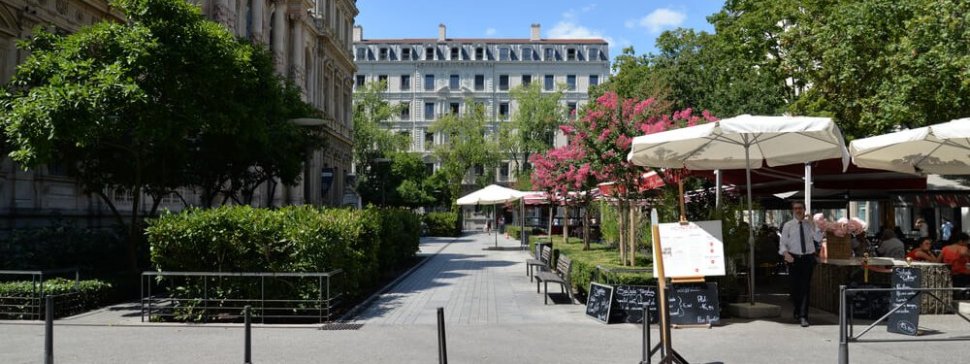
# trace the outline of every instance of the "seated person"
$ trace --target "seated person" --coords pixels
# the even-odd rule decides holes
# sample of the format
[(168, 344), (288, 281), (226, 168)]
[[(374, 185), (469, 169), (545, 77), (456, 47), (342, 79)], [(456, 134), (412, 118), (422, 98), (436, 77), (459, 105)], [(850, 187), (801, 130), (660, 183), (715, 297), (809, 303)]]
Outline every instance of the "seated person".
[(940, 262), (940, 257), (935, 255), (931, 250), (933, 242), (932, 238), (926, 237), (920, 239), (918, 245), (907, 254), (906, 257), (914, 261), (933, 262)]
[(966, 265), (970, 259), (970, 251), (968, 251), (968, 241), (970, 241), (970, 235), (963, 232), (955, 233), (951, 239), (952, 243), (944, 247), (941, 253), (942, 262), (950, 265), (951, 274), (953, 279), (953, 287), (966, 287), (970, 286), (970, 270), (969, 272)]
[(889, 257), (900, 260), (904, 259), (906, 253), (905, 250), (904, 243), (898, 239), (893, 231), (889, 229), (885, 229), (880, 236), (881, 240), (882, 240), (877, 251), (878, 255), (884, 257)]

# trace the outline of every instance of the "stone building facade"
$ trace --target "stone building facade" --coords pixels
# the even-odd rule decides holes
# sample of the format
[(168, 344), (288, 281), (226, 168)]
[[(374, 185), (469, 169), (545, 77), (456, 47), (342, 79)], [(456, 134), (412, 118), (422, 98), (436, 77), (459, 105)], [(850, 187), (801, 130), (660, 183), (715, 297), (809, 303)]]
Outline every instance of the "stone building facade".
[[(352, 89), (356, 68), (352, 55), (352, 31), (358, 10), (353, 0), (191, 0), (209, 18), (224, 25), (238, 36), (266, 45), (274, 54), (277, 70), (302, 88), (304, 99), (320, 111), (322, 118), (294, 120), (297, 124), (317, 129), (326, 142), (327, 148), (315, 151), (305, 165), (303, 178), (297, 186), (281, 188), (259, 188), (253, 204), (257, 206), (276, 206), (288, 204), (345, 205), (346, 195), (353, 195), (348, 179), (351, 169), (352, 143)], [(0, 158), (0, 231), (47, 224), (55, 217), (71, 219), (94, 227), (110, 223), (108, 209), (98, 197), (82, 193), (78, 184), (66, 174), (64, 166), (48, 165), (25, 171), (6, 156)], [(46, 25), (67, 34), (106, 18), (124, 21), (124, 15), (101, 0), (0, 0), (0, 82), (7, 83), (14, 73), (16, 65), (26, 58), (25, 52), (16, 48), (15, 40), (27, 38), (35, 26)], [(119, 209), (130, 211), (131, 195), (116, 191), (107, 191)], [(185, 207), (182, 199), (174, 195), (162, 200), (160, 207), (176, 211)], [(179, 191), (187, 204), (197, 204), (198, 200), (193, 189)]]

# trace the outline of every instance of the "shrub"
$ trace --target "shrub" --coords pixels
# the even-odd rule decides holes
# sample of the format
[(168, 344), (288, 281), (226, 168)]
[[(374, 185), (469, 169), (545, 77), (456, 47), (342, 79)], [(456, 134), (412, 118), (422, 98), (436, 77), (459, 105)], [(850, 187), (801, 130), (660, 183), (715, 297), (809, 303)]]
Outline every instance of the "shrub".
[(52, 225), (42, 228), (14, 230), (10, 235), (0, 238), (0, 269), (15, 270), (44, 270), (77, 267), (84, 276), (105, 277), (127, 269), (127, 260), (119, 258), (126, 256), (123, 240), (112, 230), (82, 228), (72, 224), (56, 221)]
[(425, 215), (424, 220), (428, 230), (428, 234), (432, 236), (451, 237), (460, 236), (460, 232), (458, 214), (457, 212), (432, 212)]
[[(110, 284), (97, 280), (85, 280), (79, 281), (75, 289), (75, 281), (63, 278), (55, 278), (44, 281), (44, 295), (57, 295), (54, 299), (54, 318), (70, 316), (100, 307), (106, 300), (111, 288)], [(0, 314), (1, 319), (30, 319), (37, 308), (30, 306), (38, 303), (32, 299), (41, 299), (40, 304), (44, 302), (32, 281), (15, 281), (0, 283), (0, 306), (4, 307), (4, 314)]]
[[(146, 232), (151, 248), (152, 265), (160, 271), (273, 272), (324, 272), (342, 268), (343, 273), (336, 277), (351, 298), (359, 297), (378, 283), (381, 276), (397, 269), (415, 256), (419, 242), (419, 219), (407, 210), (369, 208), (364, 210), (336, 209), (319, 209), (307, 206), (292, 206), (276, 210), (258, 209), (246, 206), (227, 206), (209, 210), (191, 209), (178, 214), (167, 214), (150, 221)], [(320, 286), (313, 280), (298, 280), (290, 285), (275, 285), (265, 291), (267, 299), (315, 299), (320, 293)], [(260, 287), (237, 280), (220, 280), (209, 283), (209, 298), (255, 298), (261, 295)], [(193, 297), (202, 297), (202, 281), (183, 280), (178, 289)], [(197, 319), (190, 306), (180, 315), (186, 319)]]

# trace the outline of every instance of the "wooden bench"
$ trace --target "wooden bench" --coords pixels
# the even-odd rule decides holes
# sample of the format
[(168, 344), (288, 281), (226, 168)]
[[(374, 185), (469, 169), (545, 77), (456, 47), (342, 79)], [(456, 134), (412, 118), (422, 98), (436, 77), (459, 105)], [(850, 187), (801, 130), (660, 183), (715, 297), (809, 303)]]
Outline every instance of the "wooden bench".
[(535, 276), (537, 285), (537, 293), (539, 293), (539, 284), (544, 282), (545, 290), (545, 304), (548, 304), (548, 285), (550, 282), (560, 284), (561, 288), (572, 303), (571, 290), (570, 269), (571, 271), (571, 261), (566, 255), (560, 255), (557, 262), (555, 271), (543, 271), (537, 272)]
[(526, 261), (527, 273), (531, 283), (533, 280), (534, 272), (540, 272), (549, 270), (551, 258), (551, 247), (547, 245), (537, 245), (536, 248), (539, 249), (539, 253), (536, 259), (529, 259)]

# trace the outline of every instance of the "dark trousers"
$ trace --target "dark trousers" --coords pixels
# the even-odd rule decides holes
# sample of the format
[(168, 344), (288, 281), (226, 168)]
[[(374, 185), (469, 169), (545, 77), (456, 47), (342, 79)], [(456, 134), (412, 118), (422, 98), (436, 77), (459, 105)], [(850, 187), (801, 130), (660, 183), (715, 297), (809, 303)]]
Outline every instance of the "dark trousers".
[(811, 279), (816, 263), (816, 257), (813, 255), (807, 255), (797, 256), (793, 255), (794, 259), (790, 266), (789, 276), (790, 284), (790, 293), (794, 308), (794, 316), (801, 318), (808, 318), (808, 312), (810, 292), (810, 285)]

